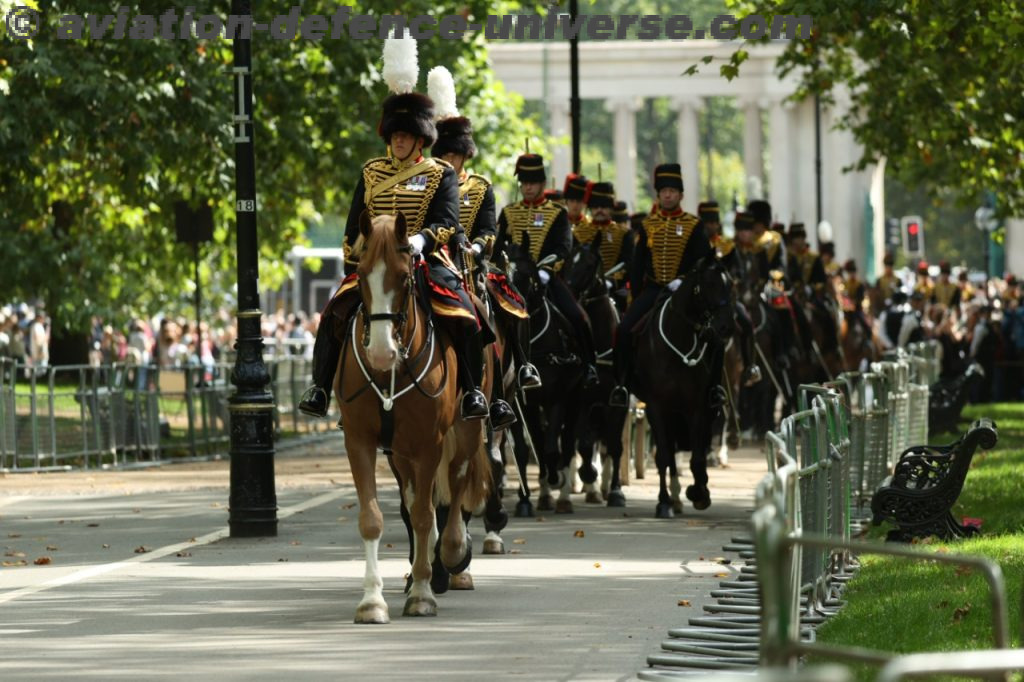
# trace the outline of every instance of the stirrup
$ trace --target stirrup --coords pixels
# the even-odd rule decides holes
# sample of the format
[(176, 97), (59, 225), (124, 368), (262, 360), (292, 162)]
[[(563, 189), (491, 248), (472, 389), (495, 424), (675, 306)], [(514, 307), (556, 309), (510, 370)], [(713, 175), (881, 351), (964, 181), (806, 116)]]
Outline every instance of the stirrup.
[[(475, 389), (472, 391), (464, 394), (460, 404), (460, 417), (465, 420), (486, 419), (489, 415), (489, 408), (485, 397), (479, 389)], [(467, 412), (467, 403), (470, 409)]]
[(754, 364), (747, 368), (744, 386), (751, 386), (760, 382), (763, 377), (759, 365)]
[(535, 366), (530, 363), (526, 363), (519, 369), (518, 376), (519, 386), (524, 390), (542, 387), (540, 375)]
[(609, 397), (608, 405), (612, 407), (623, 407), (628, 408), (629, 404), (629, 393), (625, 386), (619, 385), (614, 388)]
[(319, 418), (323, 418), (327, 416), (329, 405), (329, 399), (326, 390), (314, 385), (308, 389), (303, 395), (298, 405), (299, 410), (306, 415)]

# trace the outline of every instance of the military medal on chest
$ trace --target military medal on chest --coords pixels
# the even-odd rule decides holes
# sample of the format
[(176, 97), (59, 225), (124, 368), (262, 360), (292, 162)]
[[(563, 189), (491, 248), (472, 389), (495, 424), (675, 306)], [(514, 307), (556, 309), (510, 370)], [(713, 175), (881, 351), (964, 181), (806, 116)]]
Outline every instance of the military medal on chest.
[(682, 236), (684, 231), (684, 229), (682, 225), (677, 223), (676, 227), (675, 232), (677, 236)]
[(544, 223), (544, 213), (534, 213), (533, 218), (533, 227), (542, 227)]
[(427, 186), (427, 176), (422, 174), (410, 178), (405, 188), (412, 191), (424, 191)]

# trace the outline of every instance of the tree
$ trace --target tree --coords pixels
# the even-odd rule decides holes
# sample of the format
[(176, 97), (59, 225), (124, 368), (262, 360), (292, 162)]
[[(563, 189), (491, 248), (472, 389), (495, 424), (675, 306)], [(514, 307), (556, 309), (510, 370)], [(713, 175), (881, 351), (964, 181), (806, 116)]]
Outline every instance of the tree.
[[(839, 124), (851, 130), (865, 151), (856, 169), (862, 169), (885, 157), (890, 171), (909, 187), (921, 187), (937, 197), (953, 191), (961, 205), (971, 206), (986, 189), (997, 193), (1002, 214), (1020, 214), (1024, 208), (1024, 105), (1019, 85), (1024, 77), (1024, 54), (1020, 49), (1024, 35), (1024, 8), (1019, 3), (991, 0), (963, 3), (952, 0), (889, 0), (873, 3), (828, 3), (817, 0), (728, 0), (732, 12), (740, 17), (758, 14), (770, 21), (778, 15), (809, 15), (814, 21), (810, 39), (791, 41), (779, 63), (781, 73), (800, 72), (803, 84), (795, 99), (818, 94), (826, 104), (834, 104), (840, 88), (850, 95), (850, 108)], [(729, 62), (720, 67), (723, 75), (732, 79), (748, 54), (747, 47), (765, 39), (743, 41)]]
[[(0, 298), (42, 299), (53, 320), (55, 336), (84, 337), (93, 315), (122, 324), (130, 317), (187, 307), (193, 288), (189, 250), (174, 243), (173, 202), (178, 199), (207, 200), (214, 206), (216, 228), (201, 274), (211, 305), (231, 305), (234, 282), (234, 176), (232, 115), (231, 40), (176, 40), (57, 39), (55, 21), (62, 14), (115, 14), (118, 6), (113, 0), (56, 0), (43, 11), (44, 29), (33, 41), (13, 40), (4, 34), (0, 46), (0, 220), (5, 256), (0, 275)], [(364, 160), (385, 152), (376, 132), (380, 103), (388, 92), (380, 77), (381, 39), (280, 40), (258, 32), (253, 35), (255, 136), (261, 283), (272, 285), (284, 277), (284, 253), (304, 239), (306, 224), (324, 214), (344, 214)], [(510, 175), (517, 142), (536, 130), (517, 116), (521, 101), (504, 93), (487, 68), (483, 36), (470, 34), (460, 40), (419, 41), (420, 89), (425, 92), (427, 69), (442, 63), (455, 73), (463, 110), (475, 119), (481, 149), (489, 150), (476, 165), (477, 171)], [(434, 2), (415, 0), (403, 3), (402, 15), (465, 13), (482, 20), (493, 4), (482, 0)], [(302, 14), (333, 15), (336, 4), (320, 0), (302, 4)], [(267, 21), (279, 10), (264, 2), (256, 7), (258, 21)], [(190, 2), (171, 0), (157, 10), (175, 9), (179, 18)], [(129, 15), (155, 11), (146, 3), (129, 3)], [(358, 12), (380, 16), (393, 10), (362, 6)], [(228, 14), (227, 1), (205, 11)], [(13, 0), (0, 0), (0, 11), (6, 12)]]

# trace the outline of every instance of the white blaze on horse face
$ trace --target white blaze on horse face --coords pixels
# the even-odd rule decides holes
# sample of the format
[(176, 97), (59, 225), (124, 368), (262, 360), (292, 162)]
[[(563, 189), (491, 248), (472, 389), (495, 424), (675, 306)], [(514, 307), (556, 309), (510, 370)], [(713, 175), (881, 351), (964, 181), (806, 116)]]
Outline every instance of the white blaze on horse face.
[[(398, 359), (398, 352), (393, 337), (393, 322), (389, 320), (375, 320), (370, 325), (370, 341), (367, 350), (367, 358), (370, 364), (374, 369), (383, 371), (392, 369)], [(391, 308), (394, 298), (394, 292), (384, 292), (384, 282), (386, 270), (386, 263), (382, 260), (376, 263), (366, 279), (371, 298), (369, 311), (371, 315), (393, 313)]]

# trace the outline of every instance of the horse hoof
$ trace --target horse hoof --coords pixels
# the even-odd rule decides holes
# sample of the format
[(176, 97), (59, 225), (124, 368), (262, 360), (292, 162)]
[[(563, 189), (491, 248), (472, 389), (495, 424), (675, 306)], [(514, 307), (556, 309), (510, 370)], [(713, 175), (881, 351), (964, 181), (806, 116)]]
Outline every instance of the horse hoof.
[(473, 579), (469, 572), (465, 572), (451, 575), (450, 584), (450, 590), (475, 590)]
[(376, 603), (370, 603), (368, 604), (360, 605), (357, 610), (354, 620), (354, 624), (386, 624), (390, 622), (387, 605)]
[(554, 501), (552, 495), (543, 495), (538, 498), (537, 511), (554, 511)]
[(555, 506), (555, 513), (562, 514), (574, 513), (573, 505), (571, 500), (567, 499), (559, 499)]
[(591, 491), (586, 494), (585, 503), (590, 504), (601, 504), (605, 501), (599, 492), (595, 491)]
[(483, 546), (483, 554), (488, 555), (500, 555), (505, 554), (505, 548), (504, 544), (501, 540), (489, 539), (485, 539)]
[(674, 499), (672, 503), (672, 509), (675, 514), (683, 514), (684, 506), (681, 500)]
[(670, 503), (659, 502), (656, 507), (656, 512), (655, 517), (661, 519), (670, 519), (675, 517), (672, 507)]
[(403, 616), (418, 617), (432, 617), (437, 615), (437, 603), (433, 598), (409, 597), (406, 602), (403, 612)]
[(626, 499), (624, 494), (619, 490), (611, 490), (608, 496), (607, 505), (609, 507), (626, 507)]
[(698, 488), (693, 485), (689, 485), (686, 490), (686, 497), (692, 502), (695, 509), (700, 510), (704, 510), (710, 507), (711, 501), (709, 490), (706, 488)]
[[(516, 518), (528, 518), (534, 516), (533, 507), (532, 503), (528, 500), (520, 500), (516, 506), (514, 514)], [(486, 549), (484, 553), (488, 553)]]

